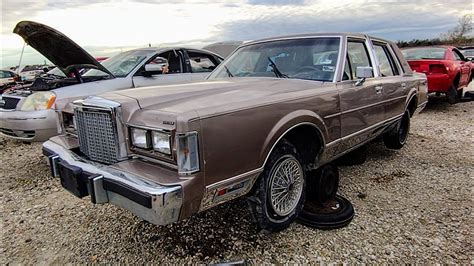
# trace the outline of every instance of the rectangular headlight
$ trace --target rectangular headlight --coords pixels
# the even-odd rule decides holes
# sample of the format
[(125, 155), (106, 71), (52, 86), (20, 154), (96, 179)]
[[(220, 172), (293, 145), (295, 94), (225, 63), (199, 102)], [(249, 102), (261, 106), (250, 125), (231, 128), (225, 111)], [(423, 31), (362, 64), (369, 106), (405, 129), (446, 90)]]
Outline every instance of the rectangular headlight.
[(191, 174), (200, 170), (199, 165), (198, 137), (197, 132), (188, 132), (190, 133), (177, 134), (176, 139), (177, 156), (178, 172), (181, 174)]
[(171, 137), (169, 134), (162, 132), (156, 131), (152, 131), (151, 133), (152, 145), (154, 150), (167, 155), (171, 155), (171, 145), (170, 141)]
[(148, 140), (148, 131), (144, 129), (134, 128), (132, 127), (130, 130), (132, 145), (139, 148), (148, 149), (150, 146)]

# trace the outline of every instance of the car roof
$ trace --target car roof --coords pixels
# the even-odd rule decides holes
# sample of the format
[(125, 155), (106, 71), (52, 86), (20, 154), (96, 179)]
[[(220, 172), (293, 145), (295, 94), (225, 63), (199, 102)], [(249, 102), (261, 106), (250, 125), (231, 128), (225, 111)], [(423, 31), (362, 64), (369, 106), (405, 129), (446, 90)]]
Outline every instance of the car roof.
[(165, 47), (151, 47), (139, 48), (128, 50), (129, 51), (140, 51), (157, 52), (157, 53), (175, 49), (176, 50), (182, 49), (189, 50), (201, 51), (220, 57), (218, 58), (222, 58), (223, 57), (213, 52), (203, 49), (198, 48), (194, 48), (178, 46), (167, 46)]
[(413, 49), (422, 49), (435, 48), (452, 49), (457, 47), (446, 45), (433, 45), (431, 46), (422, 46), (406, 47), (402, 48), (402, 50)]
[(257, 40), (247, 41), (242, 44), (242, 46), (263, 42), (274, 41), (278, 40), (291, 39), (319, 37), (350, 37), (367, 38), (367, 37), (374, 40), (381, 41), (389, 43), (392, 43), (392, 41), (386, 40), (381, 38), (370, 36), (366, 34), (362, 33), (340, 32), (338, 33), (309, 33), (292, 35), (288, 35), (266, 38)]

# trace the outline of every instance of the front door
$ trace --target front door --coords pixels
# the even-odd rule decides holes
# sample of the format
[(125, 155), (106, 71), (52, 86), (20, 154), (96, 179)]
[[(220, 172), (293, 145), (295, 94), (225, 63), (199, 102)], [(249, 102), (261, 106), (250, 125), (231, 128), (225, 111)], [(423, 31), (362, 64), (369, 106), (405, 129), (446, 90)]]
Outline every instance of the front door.
[(166, 85), (184, 83), (192, 81), (191, 74), (187, 70), (185, 63), (183, 50), (174, 49), (163, 53), (158, 54), (149, 60), (146, 64), (162, 64), (164, 58), (167, 62), (168, 66), (164, 68), (161, 72), (150, 75), (145, 72), (144, 65), (137, 71), (133, 77), (133, 81), (134, 87), (142, 87), (149, 86)]
[(344, 70), (343, 81), (338, 84), (340, 96), (341, 112), (341, 131), (342, 141), (339, 149), (343, 151), (359, 144), (372, 136), (372, 128), (384, 120), (384, 105), (381, 103), (383, 98), (378, 78), (368, 78), (360, 85), (356, 86), (356, 70), (358, 66), (365, 67), (369, 66), (373, 67), (366, 44), (364, 40), (350, 39), (347, 45), (347, 50), (346, 61)]

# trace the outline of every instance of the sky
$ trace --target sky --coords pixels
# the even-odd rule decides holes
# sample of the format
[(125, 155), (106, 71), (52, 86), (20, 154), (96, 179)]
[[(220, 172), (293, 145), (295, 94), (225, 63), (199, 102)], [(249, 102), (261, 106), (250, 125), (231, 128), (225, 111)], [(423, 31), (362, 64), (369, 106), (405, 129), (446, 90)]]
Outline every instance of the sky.
[[(39, 22), (54, 28), (65, 34), (94, 56), (108, 56), (133, 48), (152, 46), (180, 45), (198, 48), (211, 43), (225, 41), (242, 41), (289, 34), (324, 32), (361, 32), (395, 41), (416, 39), (435, 38), (454, 27), (462, 16), (473, 12), (473, 0), (415, 0), (411, 1), (379, 0), (247, 0), (227, 1), (181, 0), (170, 1), (146, 0), (111, 0), (107, 1), (91, 0), (60, 0), (56, 1), (40, 0), (1, 0), (1, 56), (0, 67), (4, 68), (18, 64), (24, 40), (11, 32), (18, 21), (27, 20)], [(31, 47), (26, 46), (21, 64), (43, 63), (45, 59)]]

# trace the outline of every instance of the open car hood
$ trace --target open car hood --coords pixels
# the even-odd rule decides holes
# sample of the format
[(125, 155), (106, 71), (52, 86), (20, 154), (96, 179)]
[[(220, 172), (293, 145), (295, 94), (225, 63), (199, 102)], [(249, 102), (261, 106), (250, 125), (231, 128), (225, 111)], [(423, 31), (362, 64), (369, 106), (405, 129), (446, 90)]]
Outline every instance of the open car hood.
[(83, 49), (76, 43), (60, 32), (48, 26), (38, 23), (30, 21), (21, 21), (14, 28), (13, 33), (15, 33), (22, 37), (26, 43), (35, 49), (49, 60), (67, 75), (72, 68), (92, 68), (97, 69), (109, 74), (113, 77), (113, 75), (92, 56)]

